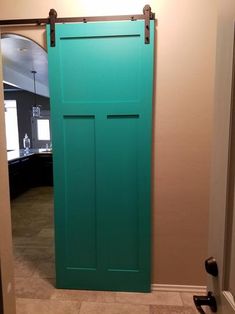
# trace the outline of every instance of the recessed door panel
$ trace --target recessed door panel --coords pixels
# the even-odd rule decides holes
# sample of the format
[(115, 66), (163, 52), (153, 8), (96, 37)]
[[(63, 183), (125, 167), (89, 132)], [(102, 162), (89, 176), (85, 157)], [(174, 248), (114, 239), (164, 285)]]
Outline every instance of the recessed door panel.
[(139, 204), (138, 200), (139, 190), (138, 161), (139, 156), (138, 137), (139, 120), (138, 116), (133, 116), (109, 115), (106, 121), (106, 135), (104, 139), (104, 144), (107, 149), (104, 155), (104, 159), (106, 164), (106, 171), (103, 179), (106, 192), (106, 200), (104, 208), (104, 214), (109, 222), (109, 227), (107, 224), (105, 237), (107, 240), (107, 267), (109, 271), (128, 270), (139, 271)]
[[(64, 147), (66, 147), (66, 151), (64, 155), (64, 172), (66, 207), (66, 237), (67, 241), (66, 258), (66, 266), (69, 268), (96, 268), (97, 264), (96, 255), (97, 257), (96, 234), (96, 206), (95, 191), (96, 187), (95, 172), (95, 121), (94, 116), (64, 116)], [(83, 180), (79, 180), (82, 176)]]
[[(138, 101), (140, 82), (140, 60), (141, 48), (139, 44), (140, 36), (132, 35), (134, 36), (118, 36), (88, 37), (66, 38), (61, 40), (61, 54), (60, 58), (61, 68), (63, 72), (63, 76), (61, 84), (63, 101), (66, 102), (91, 103), (96, 103), (122, 101)], [(78, 73), (76, 80), (74, 85), (72, 72)], [(79, 56), (76, 54), (79, 50)], [(66, 57), (70, 55), (69, 59)]]

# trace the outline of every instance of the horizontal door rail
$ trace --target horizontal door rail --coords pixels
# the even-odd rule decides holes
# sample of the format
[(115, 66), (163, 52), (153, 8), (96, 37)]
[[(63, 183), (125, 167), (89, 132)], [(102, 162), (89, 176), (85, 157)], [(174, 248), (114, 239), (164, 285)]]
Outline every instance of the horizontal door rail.
[(133, 21), (140, 20), (145, 20), (145, 43), (149, 45), (150, 39), (149, 33), (150, 29), (149, 21), (155, 19), (155, 13), (151, 13), (151, 7), (146, 4), (143, 10), (143, 14), (131, 15), (96, 16), (86, 17), (73, 17), (57, 18), (57, 14), (56, 10), (52, 9), (50, 10), (48, 18), (23, 19), (0, 20), (0, 27), (13, 26), (22, 26), (31, 25), (40, 26), (50, 24), (51, 40), (51, 47), (55, 47), (55, 24), (60, 23), (80, 23), (80, 22), (84, 23), (102, 21), (120, 21), (129, 20)]

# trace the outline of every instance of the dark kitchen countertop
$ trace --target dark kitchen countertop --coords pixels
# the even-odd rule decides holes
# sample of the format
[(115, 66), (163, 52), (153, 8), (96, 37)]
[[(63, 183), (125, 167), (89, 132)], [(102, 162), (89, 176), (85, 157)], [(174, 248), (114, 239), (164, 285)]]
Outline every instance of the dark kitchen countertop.
[(7, 156), (8, 162), (12, 162), (11, 161), (27, 157), (27, 156), (31, 156), (35, 154), (52, 154), (52, 151), (48, 149), (31, 149), (27, 152), (23, 149), (19, 149), (21, 150), (16, 150), (7, 152)]

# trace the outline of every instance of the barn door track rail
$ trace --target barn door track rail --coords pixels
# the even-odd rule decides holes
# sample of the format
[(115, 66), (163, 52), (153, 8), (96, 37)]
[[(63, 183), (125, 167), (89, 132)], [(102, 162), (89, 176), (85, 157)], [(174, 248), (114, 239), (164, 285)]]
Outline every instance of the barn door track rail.
[(50, 43), (51, 47), (55, 47), (56, 44), (55, 39), (55, 24), (60, 23), (77, 23), (81, 22), (84, 23), (102, 21), (118, 21), (129, 20), (133, 21), (140, 20), (145, 20), (145, 44), (150, 44), (150, 20), (155, 20), (155, 13), (151, 13), (151, 8), (149, 5), (145, 5), (143, 9), (143, 14), (131, 15), (104, 16), (79, 17), (75, 17), (59, 18), (57, 17), (57, 13), (55, 9), (51, 9), (49, 13), (49, 18), (24, 19), (0, 20), (0, 26), (5, 26), (34, 25), (39, 26), (43, 25), (50, 24), (50, 38), (51, 42)]

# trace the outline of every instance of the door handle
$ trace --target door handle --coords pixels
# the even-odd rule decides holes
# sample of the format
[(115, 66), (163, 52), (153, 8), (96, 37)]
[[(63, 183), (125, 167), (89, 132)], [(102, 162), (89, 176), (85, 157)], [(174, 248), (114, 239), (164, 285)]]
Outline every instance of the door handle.
[(205, 312), (202, 307), (203, 306), (209, 306), (212, 312), (217, 312), (217, 303), (215, 298), (212, 294), (212, 292), (208, 292), (207, 296), (200, 296), (194, 295), (193, 297), (194, 303), (199, 313), (204, 314), (205, 314)]
[(211, 276), (217, 277), (218, 275), (218, 268), (217, 263), (214, 257), (208, 257), (210, 258), (206, 259), (205, 264), (205, 268), (208, 274), (213, 275)]

